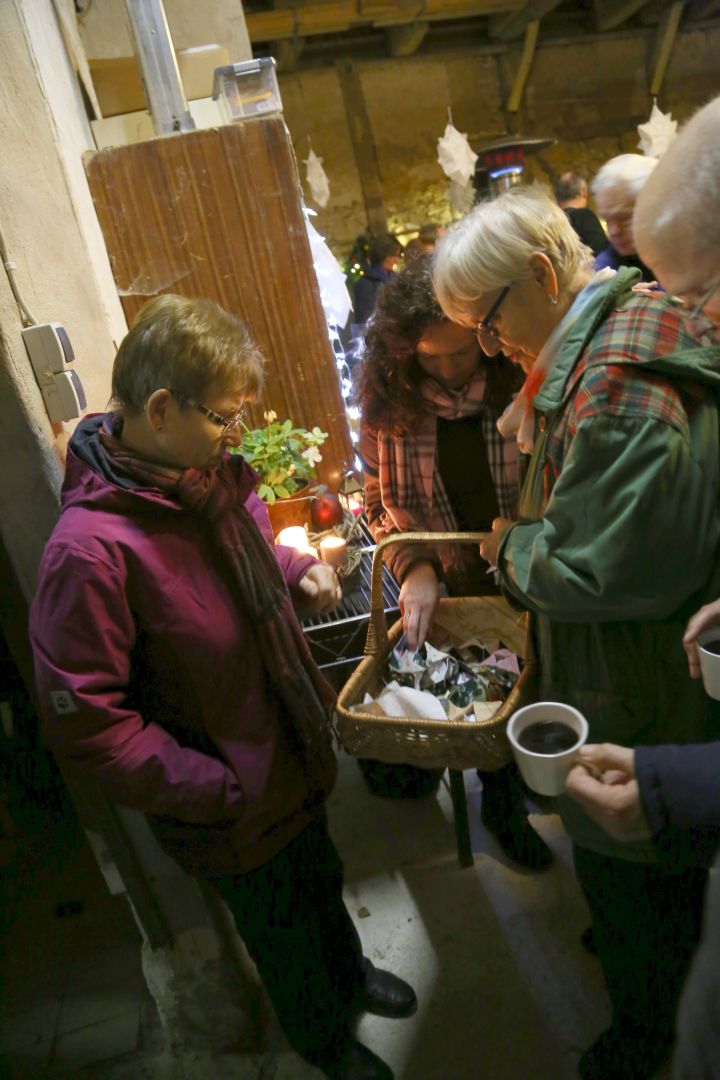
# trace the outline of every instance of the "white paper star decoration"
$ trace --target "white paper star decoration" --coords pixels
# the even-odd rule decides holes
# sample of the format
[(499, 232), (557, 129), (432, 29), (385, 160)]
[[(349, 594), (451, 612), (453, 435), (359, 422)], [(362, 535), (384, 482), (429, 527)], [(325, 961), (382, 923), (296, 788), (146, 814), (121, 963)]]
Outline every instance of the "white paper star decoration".
[(642, 153), (648, 156), (659, 158), (665, 153), (676, 134), (677, 128), (677, 121), (672, 120), (671, 113), (665, 114), (657, 107), (656, 99), (654, 99), (649, 121), (645, 124), (640, 124), (637, 129), (640, 136), (638, 146)]
[(473, 152), (465, 134), (460, 133), (449, 121), (443, 135), (438, 141), (438, 155), (437, 160), (450, 180), (464, 187), (468, 184), (473, 175), (478, 155)]
[(321, 208), (326, 207), (330, 196), (329, 181), (322, 164), (323, 159), (318, 157), (310, 148), (308, 158), (303, 160), (306, 165), (306, 178), (313, 201)]

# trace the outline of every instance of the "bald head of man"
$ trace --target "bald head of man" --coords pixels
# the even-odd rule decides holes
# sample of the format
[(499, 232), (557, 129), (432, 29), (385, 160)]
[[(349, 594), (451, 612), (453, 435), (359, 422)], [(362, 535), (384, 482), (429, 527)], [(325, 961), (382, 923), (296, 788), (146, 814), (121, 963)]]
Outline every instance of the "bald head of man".
[(688, 307), (712, 322), (714, 340), (720, 340), (720, 96), (703, 108), (688, 122), (670, 146), (638, 196), (634, 212), (633, 231), (638, 252), (642, 260), (652, 268), (660, 284), (669, 292), (682, 298)]

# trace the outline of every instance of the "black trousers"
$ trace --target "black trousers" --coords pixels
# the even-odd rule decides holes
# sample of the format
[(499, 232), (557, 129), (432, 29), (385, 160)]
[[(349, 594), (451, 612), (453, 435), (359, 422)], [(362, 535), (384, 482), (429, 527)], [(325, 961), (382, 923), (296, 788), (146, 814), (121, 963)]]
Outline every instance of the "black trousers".
[(359, 937), (342, 898), (343, 865), (329, 835), (324, 814), (268, 863), (249, 873), (210, 879), (232, 912), (239, 933), (254, 960), (288, 1041), (302, 1057), (321, 1068), (334, 1064), (347, 1044), (351, 1003), (364, 982), (366, 968)]
[(694, 867), (673, 871), (658, 864), (648, 864), (606, 857), (576, 846), (574, 852), (576, 874), (593, 916), (593, 932), (612, 1007), (612, 1023), (619, 1037), (640, 1053), (642, 1046), (660, 1042), (669, 1046), (673, 1036), (677, 1004), (693, 953), (699, 940), (707, 870)]

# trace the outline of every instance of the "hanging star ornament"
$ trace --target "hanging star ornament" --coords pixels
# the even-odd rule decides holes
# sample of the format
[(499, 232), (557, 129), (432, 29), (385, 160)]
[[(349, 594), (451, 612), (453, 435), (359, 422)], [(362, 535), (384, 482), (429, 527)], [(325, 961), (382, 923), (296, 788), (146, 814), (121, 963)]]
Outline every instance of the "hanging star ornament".
[(306, 178), (313, 201), (321, 208), (325, 208), (329, 200), (330, 193), (328, 177), (322, 165), (323, 159), (318, 157), (311, 148), (307, 157), (304, 161), (306, 165)]
[(438, 141), (438, 155), (437, 160), (450, 180), (463, 187), (467, 186), (474, 173), (475, 165), (478, 155), (473, 152), (467, 139), (467, 135), (459, 132), (449, 121), (443, 135)]
[(665, 153), (676, 134), (677, 128), (677, 121), (672, 120), (671, 113), (665, 114), (657, 107), (656, 99), (654, 99), (651, 114), (649, 120), (646, 124), (640, 124), (637, 128), (640, 138), (638, 145), (639, 149), (647, 156), (659, 158)]

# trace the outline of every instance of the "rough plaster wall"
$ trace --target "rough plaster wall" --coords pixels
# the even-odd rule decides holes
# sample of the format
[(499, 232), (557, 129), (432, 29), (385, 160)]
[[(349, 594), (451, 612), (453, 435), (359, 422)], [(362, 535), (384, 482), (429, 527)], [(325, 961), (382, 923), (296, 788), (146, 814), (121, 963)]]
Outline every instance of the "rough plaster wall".
[[(436, 141), (444, 129), (450, 105), (454, 122), (476, 145), (508, 130), (502, 106), (514, 76), (518, 50), (492, 56), (468, 52), (357, 64), (373, 131), (390, 227), (408, 233), (427, 220), (449, 221), (451, 214), (445, 198), (446, 180), (436, 160)], [(519, 115), (511, 119), (515, 129), (525, 134), (556, 137), (557, 145), (528, 160), (527, 178), (550, 181), (562, 170), (574, 167), (590, 178), (609, 156), (638, 149), (636, 125), (648, 118), (652, 103), (647, 90), (654, 36), (622, 34), (600, 41), (538, 48)], [(306, 156), (308, 133), (328, 172), (331, 194), (329, 206), (319, 213), (318, 224), (337, 256), (344, 257), (356, 236), (367, 227), (336, 74), (331, 68), (280, 77), (286, 116), (299, 158)], [(720, 28), (678, 35), (658, 105), (681, 121), (720, 90)]]
[[(119, 336), (125, 326), (114, 289), (104, 292), (96, 276), (103, 252), (90, 239), (97, 228), (79, 159), (89, 133), (50, 0), (27, 5), (18, 0), (0, 4), (0, 39), (3, 43), (3, 63), (0, 69), (0, 219), (11, 258), (17, 263), (17, 279), (27, 304), (40, 321), (59, 321), (66, 327), (77, 354), (76, 369), (84, 383), (90, 409), (100, 409), (107, 401), (114, 334)], [(4, 274), (0, 275), (0, 521), (5, 543), (25, 594), (31, 594), (42, 547), (55, 520), (62, 459), (69, 425), (50, 425), (20, 336), (21, 320)], [(109, 267), (105, 266), (106, 284), (111, 282)], [(31, 48), (27, 34), (34, 34)]]
[[(252, 58), (252, 50), (247, 33), (241, 0), (164, 0), (164, 7), (174, 46), (177, 50), (207, 44), (217, 44), (227, 47), (232, 62)], [(129, 56), (133, 53), (124, 0), (93, 0), (86, 15), (81, 15), (79, 20), (81, 37), (88, 57), (95, 59), (100, 58)]]

